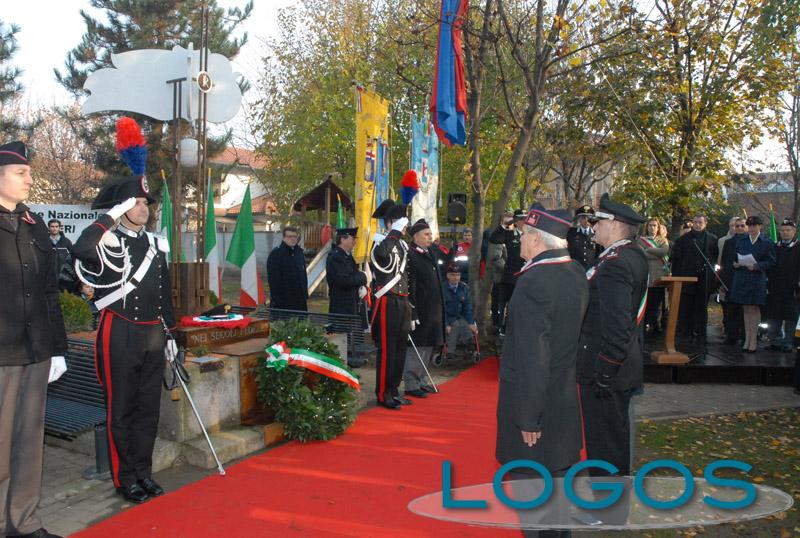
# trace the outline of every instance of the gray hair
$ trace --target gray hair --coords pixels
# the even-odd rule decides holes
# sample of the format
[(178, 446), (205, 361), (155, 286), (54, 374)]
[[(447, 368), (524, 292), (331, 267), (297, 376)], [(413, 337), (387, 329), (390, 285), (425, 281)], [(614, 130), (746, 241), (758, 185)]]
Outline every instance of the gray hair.
[(548, 250), (559, 249), (567, 249), (567, 241), (552, 234), (526, 224), (525, 227), (525, 233), (529, 233), (533, 231), (538, 234), (544, 245)]

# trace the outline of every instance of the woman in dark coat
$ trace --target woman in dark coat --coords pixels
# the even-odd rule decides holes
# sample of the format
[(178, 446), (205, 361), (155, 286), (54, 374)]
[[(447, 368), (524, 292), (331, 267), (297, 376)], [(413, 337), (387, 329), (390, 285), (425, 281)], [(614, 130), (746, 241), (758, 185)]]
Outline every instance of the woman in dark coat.
[(743, 309), (745, 336), (745, 342), (742, 350), (746, 352), (756, 352), (758, 345), (758, 326), (761, 320), (760, 307), (766, 304), (767, 292), (767, 272), (775, 262), (775, 251), (774, 244), (767, 238), (761, 235), (762, 221), (759, 216), (750, 216), (746, 222), (749, 234), (736, 238), (736, 249), (737, 257), (751, 255), (755, 259), (755, 263), (741, 263), (737, 261), (733, 264), (735, 269), (730, 297), (731, 301), (742, 305)]

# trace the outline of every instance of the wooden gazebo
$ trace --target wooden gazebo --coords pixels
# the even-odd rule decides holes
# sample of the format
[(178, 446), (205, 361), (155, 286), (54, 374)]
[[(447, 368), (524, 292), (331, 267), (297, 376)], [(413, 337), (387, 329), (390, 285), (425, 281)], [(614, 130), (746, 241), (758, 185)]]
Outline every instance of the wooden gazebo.
[[(331, 224), (331, 212), (335, 215), (338, 211), (340, 200), (346, 215), (353, 209), (353, 202), (345, 192), (335, 183), (334, 178), (339, 178), (339, 174), (329, 173), (323, 181), (296, 201), (293, 206), (293, 210), (301, 213), (301, 234), (303, 238), (303, 244), (306, 249), (318, 249), (323, 246), (321, 238), (322, 230), (325, 225)], [(316, 212), (316, 216), (312, 217), (308, 212)]]

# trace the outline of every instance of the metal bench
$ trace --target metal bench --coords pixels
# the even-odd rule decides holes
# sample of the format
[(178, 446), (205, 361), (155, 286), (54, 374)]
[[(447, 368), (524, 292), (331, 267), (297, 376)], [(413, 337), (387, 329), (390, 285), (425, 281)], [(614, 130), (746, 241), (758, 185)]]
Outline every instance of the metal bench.
[(106, 417), (104, 393), (96, 377), (94, 361), (94, 343), (86, 340), (69, 339), (66, 358), (67, 370), (60, 379), (48, 385), (47, 399), (45, 415), (45, 433), (54, 436), (73, 441), (78, 435), (93, 429), (95, 436), (95, 468), (84, 471), (84, 477), (97, 479), (108, 476), (108, 463)]

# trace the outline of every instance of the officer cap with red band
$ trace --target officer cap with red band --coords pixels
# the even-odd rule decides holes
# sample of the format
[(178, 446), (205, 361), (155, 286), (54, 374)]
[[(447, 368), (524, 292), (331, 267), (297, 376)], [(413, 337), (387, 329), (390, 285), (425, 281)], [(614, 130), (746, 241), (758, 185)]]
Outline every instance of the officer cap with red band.
[(0, 166), (11, 165), (28, 165), (28, 154), (26, 146), (22, 141), (14, 141), (0, 146)]
[(565, 239), (569, 230), (572, 226), (572, 215), (568, 211), (559, 209), (555, 210), (548, 210), (538, 203), (532, 206), (524, 221), (526, 225), (536, 228), (562, 239)]

